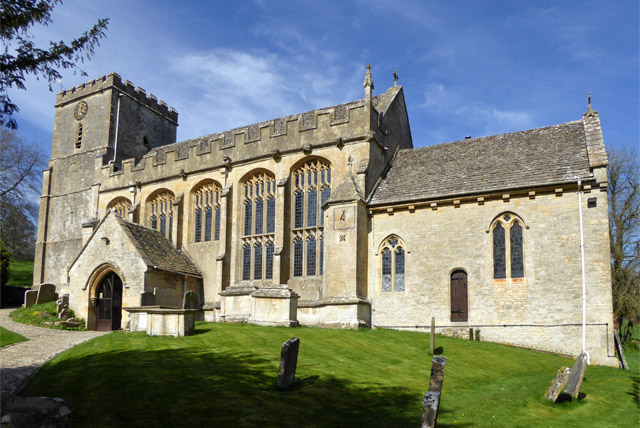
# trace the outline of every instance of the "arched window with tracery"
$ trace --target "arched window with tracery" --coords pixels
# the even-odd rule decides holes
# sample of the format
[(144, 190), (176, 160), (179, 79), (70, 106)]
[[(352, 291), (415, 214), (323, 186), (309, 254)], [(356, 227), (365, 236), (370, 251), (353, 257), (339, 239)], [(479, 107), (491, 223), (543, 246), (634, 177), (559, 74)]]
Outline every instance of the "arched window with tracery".
[(168, 191), (163, 191), (158, 193), (149, 200), (149, 224), (151, 228), (157, 230), (165, 237), (171, 241), (172, 240), (173, 218), (174, 212), (173, 207), (173, 203), (175, 199), (174, 195)]
[(121, 217), (128, 220), (129, 211), (132, 205), (128, 199), (120, 197), (113, 200), (108, 204), (107, 209), (114, 211)]
[(513, 214), (506, 213), (495, 219), (492, 225), (491, 230), (493, 245), (493, 279), (506, 279), (508, 271), (511, 278), (524, 278), (524, 272), (523, 233), (523, 221)]
[(193, 212), (194, 216), (193, 229), (193, 242), (208, 242), (212, 240), (217, 241), (220, 239), (221, 216), (221, 208), (220, 204), (221, 192), (221, 187), (212, 181), (203, 184), (194, 190), (193, 195)]
[(272, 174), (265, 172), (257, 172), (249, 177), (243, 184), (242, 197), (243, 210), (242, 241), (243, 254), (242, 273), (243, 280), (269, 280), (273, 278), (274, 243), (275, 235), (276, 185), (275, 178)]
[(324, 254), (323, 243), (324, 211), (322, 207), (331, 194), (331, 168), (329, 163), (320, 159), (308, 161), (293, 172), (292, 177), (292, 197), (293, 203), (292, 224), (293, 264), (292, 269), (294, 277), (323, 275), (323, 258)]
[(405, 248), (397, 236), (391, 236), (384, 241), (381, 247), (381, 260), (382, 292), (390, 292), (394, 291), (399, 292), (405, 291)]

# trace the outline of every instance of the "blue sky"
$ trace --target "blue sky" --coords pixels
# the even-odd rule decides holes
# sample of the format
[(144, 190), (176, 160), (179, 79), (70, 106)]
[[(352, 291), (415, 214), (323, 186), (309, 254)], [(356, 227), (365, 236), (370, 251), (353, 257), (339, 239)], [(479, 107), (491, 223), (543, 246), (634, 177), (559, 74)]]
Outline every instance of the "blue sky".
[[(479, 136), (522, 130), (577, 120), (587, 108), (587, 92), (591, 92), (593, 106), (600, 114), (606, 143), (616, 146), (639, 148), (639, 13), (637, 0), (609, 1), (265, 1), (195, 1), (67, 0), (55, 9), (51, 26), (33, 29), (37, 41), (71, 40), (102, 17), (111, 18), (107, 35), (91, 60), (81, 65), (90, 77), (66, 72), (61, 85), (66, 89), (113, 71), (158, 97), (179, 111), (178, 141), (299, 112), (363, 98), (362, 82), (366, 64), (371, 63), (376, 95), (393, 85), (393, 70), (398, 70), (400, 84), (404, 86), (414, 145), (418, 147)], [(19, 132), (49, 155), (53, 124), (55, 95), (42, 80), (28, 79), (26, 91), (10, 91), (10, 96), (20, 106)]]

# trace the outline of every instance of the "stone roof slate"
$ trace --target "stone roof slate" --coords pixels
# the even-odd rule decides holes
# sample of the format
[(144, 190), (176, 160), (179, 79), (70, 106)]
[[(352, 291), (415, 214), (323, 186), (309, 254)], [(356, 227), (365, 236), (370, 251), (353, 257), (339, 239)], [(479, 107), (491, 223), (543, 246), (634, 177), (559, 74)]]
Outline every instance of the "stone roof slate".
[(541, 186), (572, 181), (577, 177), (584, 179), (591, 177), (583, 120), (519, 132), (470, 139), (415, 149), (400, 150), (392, 161), (391, 166), (370, 200), (370, 205), (379, 205), (460, 195), (504, 190), (529, 186)]
[(130, 236), (136, 241), (138, 249), (142, 252), (147, 264), (161, 270), (166, 270), (200, 277), (201, 273), (196, 266), (186, 254), (180, 250), (176, 249), (164, 236), (157, 231), (140, 225), (129, 222), (119, 217), (118, 219), (121, 225), (130, 232)]

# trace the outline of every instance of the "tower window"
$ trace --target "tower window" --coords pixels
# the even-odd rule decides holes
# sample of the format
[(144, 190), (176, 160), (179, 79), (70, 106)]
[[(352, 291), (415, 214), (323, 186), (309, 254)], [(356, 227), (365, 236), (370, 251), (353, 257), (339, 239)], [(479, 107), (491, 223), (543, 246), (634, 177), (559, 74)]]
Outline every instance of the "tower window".
[(83, 125), (80, 121), (77, 126), (77, 132), (75, 146), (76, 149), (80, 149), (82, 144), (83, 129)]

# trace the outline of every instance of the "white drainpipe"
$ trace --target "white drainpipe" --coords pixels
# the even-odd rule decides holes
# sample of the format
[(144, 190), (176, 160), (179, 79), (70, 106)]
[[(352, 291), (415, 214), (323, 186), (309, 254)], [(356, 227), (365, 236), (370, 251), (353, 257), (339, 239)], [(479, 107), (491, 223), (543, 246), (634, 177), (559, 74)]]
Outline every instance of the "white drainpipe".
[(371, 329), (375, 328), (375, 305), (376, 283), (376, 261), (375, 246), (374, 219), (376, 215), (372, 214), (372, 230), (371, 234), (372, 238), (372, 300), (371, 323)]
[(587, 316), (586, 293), (586, 276), (585, 267), (584, 244), (583, 218), (582, 211), (582, 194), (581, 181), (579, 178), (577, 182), (578, 186), (579, 218), (580, 224), (580, 242), (581, 256), (582, 278), (582, 351), (587, 355), (587, 364), (590, 364), (590, 356), (586, 349), (586, 320)]

